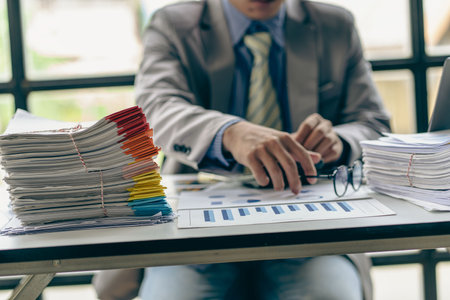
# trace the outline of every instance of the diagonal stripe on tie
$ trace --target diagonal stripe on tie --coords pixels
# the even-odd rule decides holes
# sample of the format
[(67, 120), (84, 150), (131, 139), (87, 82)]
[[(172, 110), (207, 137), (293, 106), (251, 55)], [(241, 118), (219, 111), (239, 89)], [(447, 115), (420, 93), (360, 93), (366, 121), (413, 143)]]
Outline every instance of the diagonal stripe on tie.
[[(250, 91), (249, 104), (249, 106), (247, 110), (247, 116), (251, 118), (255, 114), (262, 109), (262, 108), (261, 104), (265, 104), (267, 98), (274, 94), (274, 91), (270, 89), (271, 81), (270, 77), (269, 76), (265, 76), (265, 78), (261, 79), (261, 82), (254, 82), (253, 86)], [(261, 100), (263, 101), (255, 101), (255, 97), (260, 97), (258, 91), (261, 90), (267, 91), (267, 94), (263, 95), (261, 95), (265, 98)], [(261, 85), (262, 86), (257, 85), (260, 83)]]
[(269, 32), (259, 32), (244, 37), (244, 42), (253, 55), (253, 64), (250, 79), (249, 93), (248, 97), (249, 101), (246, 117), (248, 121), (261, 125), (281, 130), (282, 129), (281, 112), (274, 87), (270, 76), (268, 58), (272, 41)]
[(248, 113), (248, 117), (252, 119), (253, 122), (267, 126), (269, 125), (264, 122), (272, 112), (272, 109), (278, 107), (278, 103), (276, 101), (276, 96), (274, 92), (275, 91), (268, 91), (268, 93), (264, 95), (262, 95), (263, 98), (261, 102), (258, 107), (254, 108), (252, 111), (252, 113)]

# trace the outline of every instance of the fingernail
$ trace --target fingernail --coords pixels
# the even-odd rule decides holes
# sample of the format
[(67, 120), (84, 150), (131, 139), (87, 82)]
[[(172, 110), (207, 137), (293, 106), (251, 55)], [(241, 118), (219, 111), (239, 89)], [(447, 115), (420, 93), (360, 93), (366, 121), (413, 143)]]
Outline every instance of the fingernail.
[(317, 182), (317, 178), (308, 178), (308, 182), (311, 184), (315, 184)]
[(269, 178), (267, 177), (263, 177), (265, 178), (261, 178), (259, 182), (258, 183), (262, 186), (266, 186), (269, 182)]
[(296, 186), (294, 186), (293, 190), (292, 190), (294, 194), (298, 194), (300, 191), (302, 187), (301, 183), (297, 184)]

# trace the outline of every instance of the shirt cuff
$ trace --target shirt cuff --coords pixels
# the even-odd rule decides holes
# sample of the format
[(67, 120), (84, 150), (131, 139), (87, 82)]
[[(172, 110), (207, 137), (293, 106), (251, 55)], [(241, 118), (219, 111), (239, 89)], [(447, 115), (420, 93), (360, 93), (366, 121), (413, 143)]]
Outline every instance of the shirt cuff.
[(225, 130), (232, 125), (243, 120), (241, 119), (236, 119), (231, 121), (230, 121), (223, 125), (216, 134), (205, 155), (200, 164), (201, 168), (205, 168), (209, 169), (214, 168), (230, 169), (236, 162), (232, 157), (225, 157), (222, 150), (223, 145), (222, 141)]

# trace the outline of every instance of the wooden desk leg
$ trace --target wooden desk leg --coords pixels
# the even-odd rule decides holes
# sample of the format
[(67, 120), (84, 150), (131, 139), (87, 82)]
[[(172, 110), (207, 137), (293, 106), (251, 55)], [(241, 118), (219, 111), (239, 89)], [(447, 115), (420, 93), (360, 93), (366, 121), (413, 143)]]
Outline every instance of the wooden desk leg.
[(48, 274), (44, 274), (26, 275), (20, 282), (16, 288), (15, 288), (10, 297), (9, 300), (27, 300), (31, 299), (33, 300), (37, 298), (41, 294), (44, 289), (48, 285), (55, 275), (55, 273), (50, 273)]

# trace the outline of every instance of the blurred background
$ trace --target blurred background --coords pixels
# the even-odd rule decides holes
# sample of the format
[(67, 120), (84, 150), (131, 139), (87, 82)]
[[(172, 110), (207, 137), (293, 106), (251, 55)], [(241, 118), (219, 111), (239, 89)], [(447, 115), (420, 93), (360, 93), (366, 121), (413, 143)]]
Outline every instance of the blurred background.
[[(169, 0), (0, 0), (0, 135), (4, 130), (17, 108), (26, 109), (39, 116), (67, 121), (88, 121), (97, 120), (115, 111), (134, 105), (133, 83), (142, 55), (141, 33), (157, 8), (179, 1)], [(450, 0), (324, 0), (322, 1), (344, 6), (354, 14), (366, 56), (372, 65), (374, 78), (387, 108), (393, 117), (391, 123), (394, 133), (410, 133), (426, 131), (434, 103), (445, 57), (450, 56)], [(424, 299), (423, 290), (424, 275), (423, 264), (410, 264), (379, 266), (374, 268), (373, 275), (377, 300), (399, 299), (400, 295), (405, 299)], [(59, 288), (67, 299), (69, 294), (75, 295), (76, 299), (96, 299), (90, 286), (77, 286), (67, 293), (67, 287), (51, 287), (44, 292), (45, 299), (62, 299)], [(439, 262), (436, 268), (438, 299), (450, 299), (450, 288), (446, 288), (450, 279), (450, 267), (448, 262)], [(7, 296), (0, 290), (0, 299)]]
[[(33, 113), (41, 116), (63, 120), (78, 121), (96, 120), (111, 112), (134, 105), (133, 87), (134, 75), (139, 65), (142, 54), (141, 33), (153, 14), (159, 8), (177, 1), (171, 0), (23, 0), (14, 1), (0, 0), (0, 133), (4, 131), (16, 108), (28, 109)], [(366, 58), (372, 63), (375, 81), (392, 116), (392, 126), (395, 133), (409, 133), (426, 130), (429, 117), (432, 110), (444, 58), (450, 54), (450, 2), (446, 0), (324, 0), (345, 7), (354, 14), (364, 48)]]

